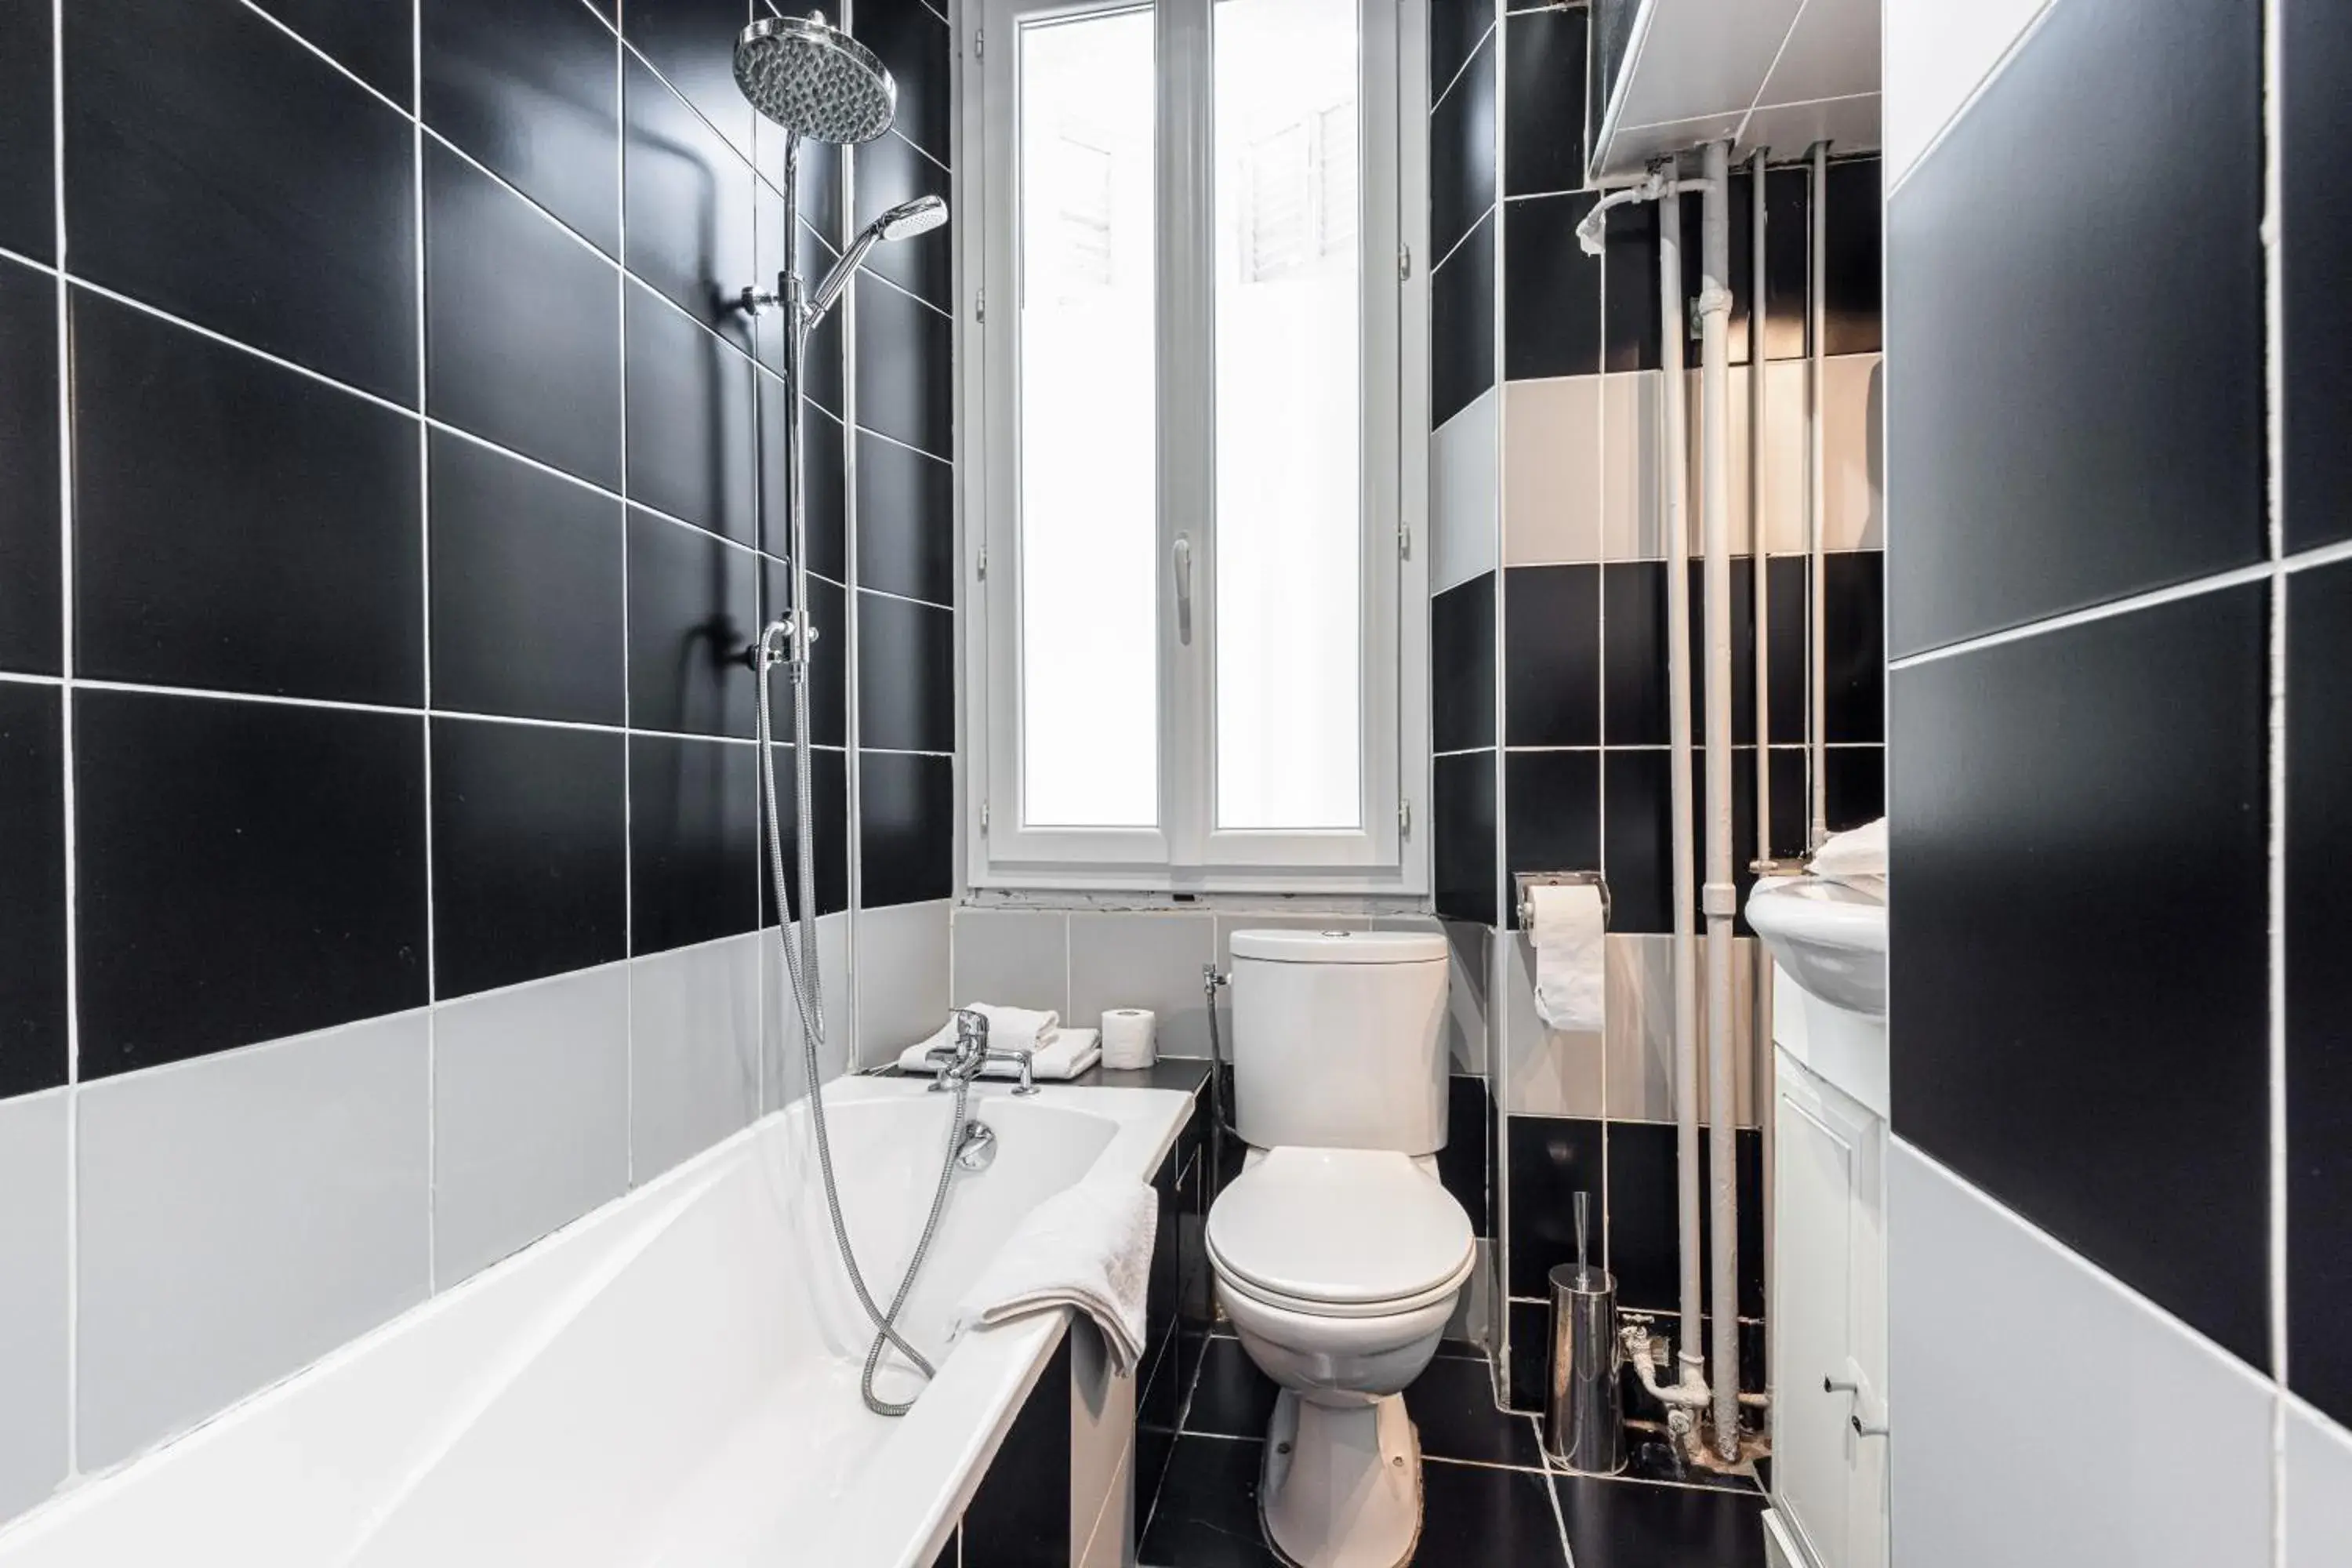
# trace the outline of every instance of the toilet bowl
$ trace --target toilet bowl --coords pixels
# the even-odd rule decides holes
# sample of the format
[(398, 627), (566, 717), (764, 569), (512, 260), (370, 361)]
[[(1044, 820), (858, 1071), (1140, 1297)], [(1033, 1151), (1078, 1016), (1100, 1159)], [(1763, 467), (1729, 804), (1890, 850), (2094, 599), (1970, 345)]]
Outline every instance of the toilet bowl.
[(1222, 1305), (1247, 1353), (1281, 1390), (1265, 1446), (1259, 1506), (1267, 1540), (1286, 1561), (1303, 1568), (1396, 1568), (1412, 1556), (1422, 1518), (1419, 1447), (1401, 1394), (1432, 1359), (1475, 1259), (1469, 1216), (1439, 1183), (1428, 1162), (1387, 1150), (1277, 1147), (1256, 1156), (1212, 1205), (1205, 1237)]

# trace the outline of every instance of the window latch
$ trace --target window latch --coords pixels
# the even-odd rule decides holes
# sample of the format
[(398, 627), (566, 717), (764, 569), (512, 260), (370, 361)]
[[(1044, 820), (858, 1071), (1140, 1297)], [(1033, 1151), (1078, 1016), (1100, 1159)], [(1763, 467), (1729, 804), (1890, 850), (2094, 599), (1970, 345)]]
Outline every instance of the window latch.
[(1412, 255), (1409, 245), (1401, 243), (1398, 251), (1398, 278), (1400, 281), (1409, 280), (1412, 276)]
[(1188, 646), (1192, 643), (1192, 547), (1188, 534), (1178, 533), (1172, 546), (1172, 562), (1176, 600), (1179, 643)]
[(1398, 806), (1399, 831), (1401, 836), (1409, 837), (1412, 830), (1412, 814), (1410, 799), (1400, 799)]

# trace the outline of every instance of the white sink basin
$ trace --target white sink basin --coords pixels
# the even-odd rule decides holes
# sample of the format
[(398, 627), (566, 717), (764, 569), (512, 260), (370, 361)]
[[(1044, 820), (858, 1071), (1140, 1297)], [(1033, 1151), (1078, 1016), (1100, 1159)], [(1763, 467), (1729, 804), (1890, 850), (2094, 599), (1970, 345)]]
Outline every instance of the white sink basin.
[(1786, 973), (1812, 996), (1832, 1006), (1874, 1019), (1884, 1019), (1886, 1009), (1887, 915), (1884, 902), (1840, 884), (1810, 878), (1778, 878), (1759, 881), (1746, 906), (1748, 921)]

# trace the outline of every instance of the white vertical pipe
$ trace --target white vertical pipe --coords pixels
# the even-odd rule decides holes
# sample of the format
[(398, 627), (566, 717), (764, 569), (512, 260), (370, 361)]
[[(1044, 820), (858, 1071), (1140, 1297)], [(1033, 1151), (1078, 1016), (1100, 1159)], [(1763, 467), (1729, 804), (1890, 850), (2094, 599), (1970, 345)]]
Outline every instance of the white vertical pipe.
[(1737, 910), (1734, 836), (1728, 380), (1728, 142), (1716, 142), (1706, 146), (1702, 228), (1700, 470), (1705, 591), (1706, 875), (1701, 901), (1706, 921), (1711, 1269), (1709, 1311), (1712, 1318), (1711, 1378), (1717, 1456), (1728, 1461), (1738, 1458), (1738, 1369), (1736, 1097), (1733, 1016), (1733, 922)]
[(1808, 849), (1817, 848), (1826, 837), (1825, 609), (1825, 522), (1824, 434), (1826, 252), (1826, 142), (1812, 145), (1810, 203), (1808, 338), (1807, 478), (1809, 571), (1808, 676), (1809, 806)]
[(1751, 158), (1751, 310), (1748, 333), (1749, 365), (1748, 487), (1753, 637), (1756, 831), (1755, 860), (1761, 862), (1772, 858), (1770, 766), (1769, 603), (1767, 510), (1769, 498), (1767, 189), (1766, 152), (1759, 147)]
[(1703, 1384), (1699, 1094), (1696, 931), (1690, 893), (1695, 879), (1693, 835), (1686, 435), (1680, 205), (1670, 182), (1659, 203), (1663, 440), (1668, 590), (1668, 673), (1670, 695), (1670, 797), (1675, 959), (1675, 1026), (1679, 1264), (1680, 1268), (1679, 1383), (1692, 1388)]

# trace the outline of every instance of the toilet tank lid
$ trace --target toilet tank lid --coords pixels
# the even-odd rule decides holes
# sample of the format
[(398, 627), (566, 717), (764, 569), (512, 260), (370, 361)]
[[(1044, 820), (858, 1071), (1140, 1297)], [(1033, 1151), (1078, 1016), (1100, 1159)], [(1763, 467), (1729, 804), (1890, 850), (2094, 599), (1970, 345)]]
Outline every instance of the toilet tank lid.
[(1444, 937), (1434, 932), (1271, 930), (1246, 930), (1234, 931), (1230, 940), (1233, 957), (1286, 963), (1390, 964), (1444, 960), (1448, 953)]

